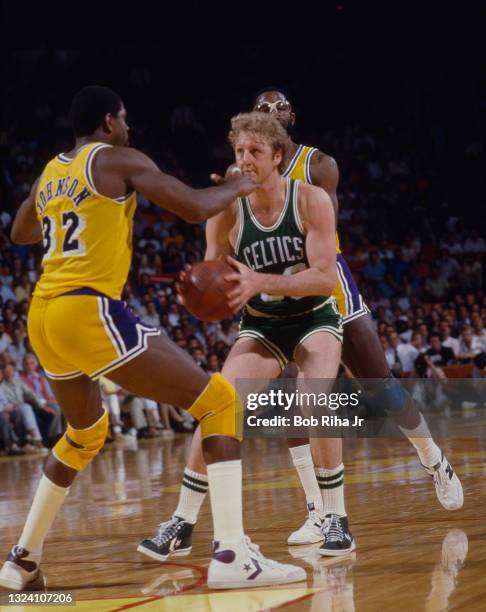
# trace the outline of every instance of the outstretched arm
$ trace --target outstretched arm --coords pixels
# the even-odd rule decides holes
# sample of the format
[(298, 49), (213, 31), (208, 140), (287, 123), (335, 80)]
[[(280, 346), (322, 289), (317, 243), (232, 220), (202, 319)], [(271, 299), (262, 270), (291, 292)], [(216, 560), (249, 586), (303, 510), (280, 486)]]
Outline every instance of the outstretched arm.
[(22, 203), (17, 211), (11, 230), (11, 241), (18, 244), (35, 244), (41, 241), (43, 237), (41, 226), (35, 212), (35, 196), (39, 179), (37, 179), (33, 185), (27, 198)]
[(224, 180), (212, 174), (213, 180), (217, 179), (218, 186), (202, 189), (193, 189), (175, 178), (160, 171), (154, 162), (144, 154), (134, 149), (112, 147), (102, 152), (99, 162), (99, 172), (105, 172), (117, 178), (122, 178), (128, 190), (135, 190), (157, 205), (172, 212), (186, 221), (192, 223), (200, 223), (220, 212), (239, 196), (247, 195), (255, 190), (257, 186), (252, 180), (239, 174), (232, 174)]

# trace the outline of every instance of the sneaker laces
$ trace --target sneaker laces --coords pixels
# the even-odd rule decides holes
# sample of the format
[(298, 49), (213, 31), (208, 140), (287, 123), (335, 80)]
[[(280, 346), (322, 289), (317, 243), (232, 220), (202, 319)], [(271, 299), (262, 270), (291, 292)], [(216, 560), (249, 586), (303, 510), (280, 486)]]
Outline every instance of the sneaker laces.
[(305, 523), (305, 526), (314, 527), (318, 526), (317, 527), (321, 528), (322, 526), (323, 520), (319, 514), (316, 510), (311, 510), (313, 511), (309, 511), (308, 517)]
[(325, 537), (325, 542), (331, 542), (342, 541), (344, 538), (344, 533), (339, 516), (334, 514), (330, 517), (326, 517), (323, 527), (323, 533)]
[(182, 528), (183, 523), (180, 519), (173, 517), (168, 521), (164, 522), (159, 525), (159, 529), (157, 534), (152, 538), (152, 542), (158, 546), (161, 546), (174, 538)]
[(252, 542), (249, 536), (244, 535), (244, 541), (246, 546), (249, 552), (253, 555), (261, 562), (265, 564), (269, 567), (278, 567), (282, 565), (280, 563), (267, 558), (266, 558), (260, 550), (260, 546)]

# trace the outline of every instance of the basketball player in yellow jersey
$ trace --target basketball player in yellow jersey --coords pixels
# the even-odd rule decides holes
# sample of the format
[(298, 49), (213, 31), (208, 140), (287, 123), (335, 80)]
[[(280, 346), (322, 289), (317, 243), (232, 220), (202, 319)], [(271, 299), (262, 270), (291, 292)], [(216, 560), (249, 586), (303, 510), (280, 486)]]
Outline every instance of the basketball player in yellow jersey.
[[(403, 387), (393, 378), (385, 358), (374, 324), (340, 249), (338, 234), (336, 232), (337, 266), (337, 283), (333, 293), (343, 319), (343, 345), (342, 360), (356, 377), (362, 379), (381, 379), (383, 388), (377, 401), (396, 421), (401, 430), (415, 448), (421, 463), (433, 480), (438, 500), (446, 510), (456, 510), (463, 506), (463, 493), (461, 483), (441, 450), (434, 442), (423, 417)], [(337, 189), (339, 180), (339, 169), (335, 160), (317, 149), (295, 143), (289, 134), (289, 147), (282, 166), (284, 176), (301, 180), (323, 188), (329, 194), (335, 210), (336, 223), (338, 219)], [(297, 119), (286, 94), (277, 88), (267, 87), (257, 94), (254, 101), (254, 110), (274, 114), (290, 135)], [(313, 507), (318, 492), (313, 474), (313, 464), (320, 459), (313, 446), (314, 462), (306, 440), (289, 440), (290, 452), (304, 487), (309, 507)], [(324, 513), (328, 511), (325, 505), (338, 503), (338, 497), (343, 484), (344, 468), (342, 464), (334, 470), (317, 470), (317, 481), (323, 497)], [(290, 536), (289, 544), (309, 543), (318, 537), (318, 519), (311, 511), (308, 519), (302, 528)]]
[(96, 86), (83, 88), (73, 99), (70, 113), (76, 140), (73, 150), (51, 159), (18, 211), (12, 230), (13, 241), (24, 245), (44, 241), (43, 273), (35, 289), (28, 316), (28, 332), (32, 344), (51, 381), (54, 392), (68, 422), (67, 431), (49, 455), (22, 534), (0, 571), (0, 586), (14, 590), (42, 588), (44, 580), (39, 566), (45, 537), (77, 473), (86, 468), (105, 443), (109, 417), (102, 407), (98, 379), (102, 374), (134, 394), (184, 407), (200, 422), (210, 487), (215, 539), (207, 586), (215, 588), (232, 588), (292, 582), (306, 579), (303, 569), (267, 560), (243, 533), (239, 442), (241, 438), (241, 414), (234, 389), (219, 373), (209, 377), (191, 358), (158, 330), (142, 324), (119, 298), (130, 266), (132, 226), (137, 190), (151, 201), (190, 222), (200, 222), (220, 212), (239, 196), (247, 196), (257, 188), (254, 180), (236, 174), (220, 186), (196, 191), (162, 172), (143, 154), (128, 147), (126, 112), (119, 96), (110, 89)]

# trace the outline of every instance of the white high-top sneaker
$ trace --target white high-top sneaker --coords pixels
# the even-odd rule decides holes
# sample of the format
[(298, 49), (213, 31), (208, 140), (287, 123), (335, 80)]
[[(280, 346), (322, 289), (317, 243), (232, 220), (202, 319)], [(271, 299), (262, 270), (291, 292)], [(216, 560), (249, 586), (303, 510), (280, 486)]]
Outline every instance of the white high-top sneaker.
[(318, 512), (314, 510), (310, 510), (307, 518), (303, 525), (289, 536), (287, 542), (290, 545), (300, 545), (311, 544), (323, 541), (324, 537), (322, 529), (324, 520), (324, 517), (321, 517)]
[(443, 507), (447, 510), (453, 511), (462, 508), (464, 502), (464, 498), (462, 486), (460, 480), (443, 453), (441, 461), (431, 468), (424, 467), (427, 473), (432, 476), (436, 491), (437, 498)]
[(297, 566), (279, 563), (264, 557), (257, 545), (253, 544), (248, 536), (244, 536), (241, 540), (234, 542), (214, 542), (212, 559), (208, 571), (208, 587), (214, 589), (247, 588), (296, 582), (307, 580), (305, 570)]
[(26, 559), (30, 553), (26, 550), (16, 544), (12, 549), (7, 558), (0, 571), (0, 586), (10, 590), (18, 590), (33, 591), (44, 590), (46, 585), (46, 581), (37, 563)]

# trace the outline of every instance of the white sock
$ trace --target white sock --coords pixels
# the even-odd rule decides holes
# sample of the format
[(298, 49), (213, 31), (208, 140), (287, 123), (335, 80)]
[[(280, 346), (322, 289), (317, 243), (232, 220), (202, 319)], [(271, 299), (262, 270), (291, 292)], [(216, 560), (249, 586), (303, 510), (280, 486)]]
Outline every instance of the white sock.
[(399, 427), (402, 432), (408, 439), (417, 451), (421, 463), (427, 467), (432, 467), (441, 461), (442, 454), (441, 450), (434, 441), (422, 413), (420, 413), (420, 423), (415, 429), (408, 429)]
[(214, 540), (222, 542), (237, 541), (243, 538), (242, 497), (242, 465), (241, 460), (216, 462), (207, 466), (210, 497), (214, 529)]
[(321, 494), (314, 467), (310, 444), (306, 444), (295, 447), (290, 447), (289, 450), (292, 457), (293, 464), (297, 471), (305, 493), (307, 506), (309, 510), (314, 509), (321, 515), (323, 512), (323, 506)]
[(200, 509), (208, 491), (208, 479), (207, 475), (195, 472), (186, 467), (184, 471), (179, 498), (178, 505), (173, 515), (183, 519), (192, 524), (196, 523)]
[(323, 510), (325, 514), (337, 514), (340, 516), (346, 516), (344, 500), (344, 466), (342, 463), (333, 469), (321, 468), (316, 468), (316, 472), (317, 478), (321, 492), (323, 504)]
[(40, 481), (29, 512), (23, 531), (19, 540), (18, 545), (30, 552), (29, 559), (40, 562), (44, 540), (53, 522), (69, 491), (69, 488), (64, 488), (57, 485), (51, 481), (43, 474)]

